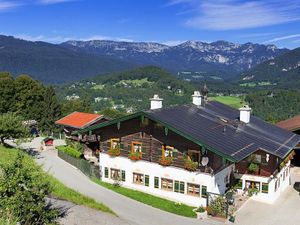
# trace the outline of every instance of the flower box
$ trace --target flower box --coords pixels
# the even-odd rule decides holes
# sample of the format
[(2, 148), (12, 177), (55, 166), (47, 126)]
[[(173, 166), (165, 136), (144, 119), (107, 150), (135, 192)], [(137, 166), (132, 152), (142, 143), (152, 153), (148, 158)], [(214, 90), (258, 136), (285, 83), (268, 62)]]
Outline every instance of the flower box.
[(196, 171), (198, 167), (198, 163), (196, 162), (194, 162), (188, 159), (187, 158), (184, 162), (184, 168), (189, 171)]
[(131, 152), (128, 154), (128, 158), (134, 161), (136, 161), (142, 159), (142, 153), (140, 152)]
[(171, 165), (173, 161), (172, 157), (164, 157), (159, 160), (159, 164), (163, 166), (170, 166)]
[(121, 155), (120, 154), (120, 148), (113, 148), (115, 149), (110, 149), (108, 150), (108, 154), (113, 157)]

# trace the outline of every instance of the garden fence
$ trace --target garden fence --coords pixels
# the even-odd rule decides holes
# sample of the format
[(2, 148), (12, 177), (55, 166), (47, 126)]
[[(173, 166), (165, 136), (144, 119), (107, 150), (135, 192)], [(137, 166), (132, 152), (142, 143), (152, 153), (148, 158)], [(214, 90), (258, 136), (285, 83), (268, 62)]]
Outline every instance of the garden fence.
[(98, 166), (96, 166), (89, 162), (83, 159), (78, 159), (71, 156), (67, 154), (62, 151), (58, 151), (58, 156), (62, 159), (74, 166), (84, 173), (86, 175), (90, 177), (95, 177), (99, 179), (100, 179), (100, 171)]

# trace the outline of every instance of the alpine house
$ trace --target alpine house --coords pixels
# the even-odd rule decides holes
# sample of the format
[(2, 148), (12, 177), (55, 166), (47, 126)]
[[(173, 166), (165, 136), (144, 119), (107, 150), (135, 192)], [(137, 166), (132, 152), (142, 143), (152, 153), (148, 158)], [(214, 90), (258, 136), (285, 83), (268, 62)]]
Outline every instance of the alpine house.
[(99, 159), (100, 171), (103, 181), (110, 182), (120, 181), (123, 186), (142, 191), (176, 201), (195, 206), (206, 205), (208, 193), (224, 194), (233, 184), (243, 193), (254, 189), (257, 193), (255, 199), (267, 202), (273, 202), (289, 184), (290, 169), (290, 161), (293, 156), (293, 149), (300, 143), (300, 136), (270, 124), (250, 114), (252, 109), (247, 106), (243, 107), (238, 110), (214, 101), (209, 101), (197, 91), (192, 96), (193, 100), (191, 104), (162, 108), (163, 99), (156, 95), (151, 100), (151, 110), (143, 111), (117, 119), (101, 123), (81, 130), (81, 134), (93, 135), (97, 141), (93, 142), (94, 149), (100, 150)]

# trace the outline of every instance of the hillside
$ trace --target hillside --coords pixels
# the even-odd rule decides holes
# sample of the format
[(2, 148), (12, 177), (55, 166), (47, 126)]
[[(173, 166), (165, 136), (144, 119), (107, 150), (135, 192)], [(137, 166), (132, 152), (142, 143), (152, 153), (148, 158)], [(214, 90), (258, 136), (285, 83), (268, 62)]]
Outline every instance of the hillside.
[(108, 57), (98, 56), (80, 52), (75, 52), (57, 45), (41, 42), (34, 42), (26, 41), (6, 36), (0, 35), (0, 71), (8, 71), (16, 76), (20, 74), (29, 74), (36, 79), (48, 83), (61, 83), (83, 79), (98, 74), (128, 69), (133, 67), (131, 63), (127, 63), (116, 59), (112, 59)]
[[(196, 77), (205, 79), (209, 78), (216, 79), (225, 79), (234, 76), (242, 71), (250, 69), (266, 60), (271, 59), (289, 51), (286, 49), (279, 49), (272, 45), (263, 45), (250, 43), (242, 44), (236, 44), (224, 41), (218, 41), (210, 43), (195, 41), (188, 41), (176, 46), (170, 46), (162, 44), (150, 42), (124, 42), (97, 40), (87, 41), (74, 41), (76, 40), (63, 43), (60, 45), (78, 52), (92, 53), (96, 55), (107, 56), (122, 60), (125, 59), (131, 62), (141, 65), (153, 65), (161, 67), (175, 73), (179, 73), (188, 71), (193, 72), (197, 72)], [(184, 79), (194, 79), (195, 74), (191, 73), (189, 76), (185, 74)]]
[(242, 86), (263, 86), (267, 87), (268, 86), (272, 86), (276, 88), (299, 88), (300, 84), (300, 47), (289, 52), (275, 58), (267, 61), (259, 65), (251, 70), (247, 72), (242, 74), (238, 79), (238, 83)]
[(110, 74), (96, 77), (60, 87), (57, 87), (57, 92), (61, 99), (78, 98), (73, 96), (78, 96), (88, 102), (92, 103), (92, 109), (98, 111), (99, 111), (105, 108), (113, 108), (125, 112), (132, 112), (149, 108), (150, 104), (149, 98), (158, 93), (164, 100), (163, 103), (165, 106), (177, 104), (191, 103), (191, 95), (196, 88), (196, 87), (188, 82), (179, 80), (167, 72), (159, 68), (151, 66), (148, 66), (128, 71)]

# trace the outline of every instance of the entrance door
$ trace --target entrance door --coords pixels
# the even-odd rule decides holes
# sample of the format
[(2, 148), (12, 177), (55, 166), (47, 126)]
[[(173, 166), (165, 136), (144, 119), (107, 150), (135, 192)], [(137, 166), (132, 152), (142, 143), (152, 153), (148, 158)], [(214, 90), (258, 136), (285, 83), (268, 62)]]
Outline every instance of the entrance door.
[(246, 180), (246, 188), (249, 189), (255, 189), (259, 191), (260, 191), (260, 182), (258, 182)]

